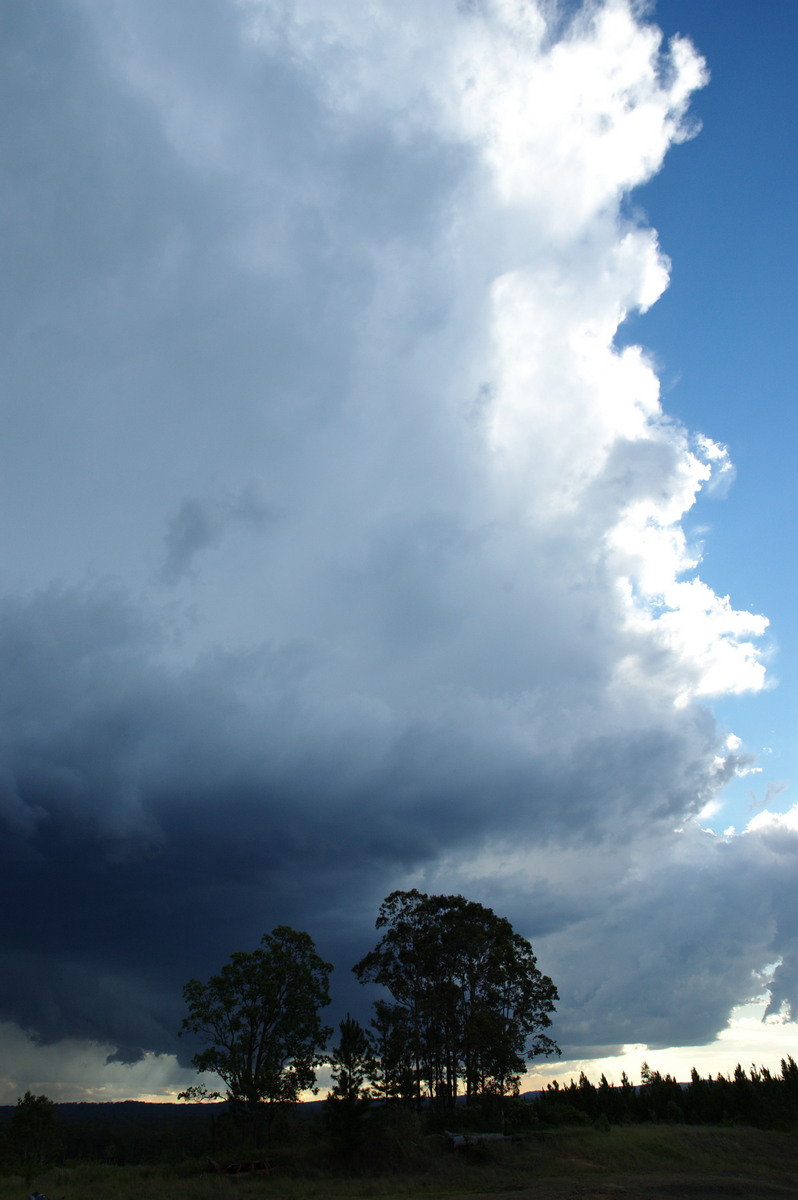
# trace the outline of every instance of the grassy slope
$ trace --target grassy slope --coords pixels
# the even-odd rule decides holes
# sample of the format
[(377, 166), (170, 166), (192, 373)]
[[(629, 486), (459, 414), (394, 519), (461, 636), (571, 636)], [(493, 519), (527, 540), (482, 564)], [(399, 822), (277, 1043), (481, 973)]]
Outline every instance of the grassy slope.
[[(181, 1168), (155, 1167), (115, 1167), (89, 1164), (72, 1168), (56, 1168), (35, 1178), (31, 1190), (42, 1190), (50, 1200), (203, 1200), (229, 1195), (241, 1200), (263, 1196), (289, 1200), (331, 1200), (360, 1197), (383, 1198), (514, 1194), (517, 1200), (526, 1193), (537, 1200), (559, 1197), (617, 1195), (637, 1196), (798, 1197), (798, 1139), (795, 1134), (733, 1128), (666, 1126), (637, 1126), (602, 1133), (591, 1130), (563, 1130), (536, 1136), (519, 1145), (495, 1144), (462, 1155), (431, 1147), (407, 1173), (346, 1178), (308, 1169), (308, 1156), (283, 1162), (273, 1175), (231, 1181), (200, 1173), (198, 1163)], [(20, 1177), (0, 1178), (0, 1200), (22, 1200), (27, 1191)]]

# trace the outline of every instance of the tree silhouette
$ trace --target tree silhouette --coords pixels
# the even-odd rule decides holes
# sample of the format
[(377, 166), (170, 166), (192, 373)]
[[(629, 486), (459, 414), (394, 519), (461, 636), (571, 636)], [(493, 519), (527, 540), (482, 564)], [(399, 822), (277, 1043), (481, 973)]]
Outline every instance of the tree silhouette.
[[(377, 1021), (382, 1024), (386, 1043), (393, 1036), (392, 1058), (412, 1070), (412, 1091), (417, 1102), (425, 1094), (439, 1107), (453, 1108), (461, 1086), (468, 1098), (490, 1094), (502, 1096), (517, 1090), (518, 1078), (528, 1058), (560, 1052), (546, 1033), (558, 994), (551, 980), (540, 973), (530, 943), (514, 931), (509, 921), (482, 905), (459, 896), (429, 896), (414, 890), (394, 892), (383, 902), (376, 924), (384, 932), (378, 945), (353, 968), (361, 982), (374, 982), (388, 988), (394, 1003), (378, 1002)], [(396, 1076), (384, 1089), (399, 1086)]]
[(191, 979), (182, 992), (189, 1011), (182, 1024), (182, 1032), (195, 1035), (207, 1047), (192, 1058), (197, 1071), (216, 1073), (227, 1086), (227, 1097), (247, 1114), (254, 1144), (258, 1144), (264, 1116), (270, 1121), (275, 1103), (296, 1101), (300, 1092), (315, 1086), (315, 1070), (324, 1060), (323, 1052), (332, 1029), (321, 1024), (319, 1010), (330, 1002), (328, 982), (332, 966), (320, 958), (309, 935), (281, 925), (264, 936), (255, 952), (235, 952), (219, 974), (204, 983)]
[(12, 1116), (9, 1131), (9, 1143), (12, 1154), (25, 1178), (26, 1186), (30, 1186), (33, 1177), (53, 1151), (57, 1143), (56, 1114), (55, 1104), (45, 1095), (35, 1095), (27, 1090), (24, 1097), (17, 1100), (17, 1106)]

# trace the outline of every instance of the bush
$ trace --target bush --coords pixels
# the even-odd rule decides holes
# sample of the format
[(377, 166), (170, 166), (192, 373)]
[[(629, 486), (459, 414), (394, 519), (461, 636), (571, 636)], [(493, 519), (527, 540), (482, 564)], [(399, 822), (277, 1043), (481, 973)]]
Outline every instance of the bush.
[(569, 1103), (560, 1101), (555, 1102), (540, 1100), (535, 1105), (537, 1115), (541, 1123), (550, 1126), (590, 1126), (590, 1119), (587, 1114)]
[(388, 1172), (411, 1169), (425, 1164), (429, 1155), (423, 1124), (420, 1115), (413, 1110), (397, 1103), (373, 1108), (364, 1122), (363, 1163), (370, 1169)]

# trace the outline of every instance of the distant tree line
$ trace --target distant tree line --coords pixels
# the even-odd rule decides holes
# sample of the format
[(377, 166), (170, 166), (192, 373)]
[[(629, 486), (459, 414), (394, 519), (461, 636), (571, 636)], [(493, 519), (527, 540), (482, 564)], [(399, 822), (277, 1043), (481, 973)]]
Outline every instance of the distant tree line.
[(689, 1083), (681, 1083), (669, 1074), (664, 1075), (643, 1063), (640, 1086), (634, 1087), (624, 1072), (619, 1086), (611, 1086), (603, 1073), (597, 1086), (583, 1072), (577, 1081), (571, 1080), (567, 1087), (552, 1082), (532, 1105), (537, 1119), (546, 1124), (667, 1122), (695, 1124), (737, 1124), (770, 1129), (790, 1129), (798, 1126), (798, 1066), (790, 1055), (781, 1061), (780, 1074), (773, 1073), (766, 1067), (752, 1065), (748, 1074), (739, 1063), (731, 1075), (701, 1078), (696, 1069), (692, 1069)]
[(50, 1165), (88, 1161), (119, 1165), (159, 1162), (179, 1162), (187, 1156), (199, 1156), (209, 1153), (221, 1126), (218, 1111), (174, 1104), (127, 1101), (111, 1103), (80, 1102), (56, 1104), (45, 1096), (35, 1096), (29, 1092), (12, 1107), (0, 1107), (0, 1168), (21, 1175), (28, 1181)]

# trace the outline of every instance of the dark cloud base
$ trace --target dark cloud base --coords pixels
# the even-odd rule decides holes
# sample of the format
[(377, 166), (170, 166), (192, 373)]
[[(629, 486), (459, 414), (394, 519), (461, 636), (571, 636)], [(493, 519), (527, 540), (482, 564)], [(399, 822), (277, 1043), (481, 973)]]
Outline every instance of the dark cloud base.
[[(119, 1045), (115, 1059), (134, 1062), (140, 1049), (176, 1052), (183, 982), (210, 974), (233, 950), (254, 946), (264, 930), (285, 922), (310, 931), (323, 954), (335, 962), (337, 1002), (363, 1012), (368, 1001), (349, 976), (350, 965), (371, 945), (378, 900), (407, 876), (433, 868), (443, 853), (466, 859), (509, 829), (532, 850), (570, 848), (587, 857), (614, 846), (619, 862), (644, 825), (650, 835), (685, 815), (708, 784), (701, 771), (714, 730), (702, 712), (686, 715), (683, 729), (577, 742), (565, 760), (532, 746), (509, 762), (501, 728), (425, 728), (422, 718), (396, 729), (377, 756), (362, 730), (316, 759), (312, 725), (298, 735), (294, 712), (307, 702), (297, 681), (274, 683), (268, 651), (222, 656), (176, 671), (161, 662), (155, 627), (117, 591), (97, 587), (87, 592), (51, 589), (25, 601), (6, 602), (0, 615), (0, 662), (3, 684), (3, 907), (16, 918), (5, 930), (0, 1011), (45, 1043), (74, 1036)], [(775, 944), (779, 916), (771, 895), (751, 904), (758, 874), (748, 878), (724, 861), (740, 852), (719, 843), (703, 863), (651, 870), (646, 878), (613, 880), (592, 897), (577, 877), (556, 888), (526, 883), (529, 895), (510, 899), (510, 916), (525, 933), (544, 945), (564, 996), (559, 1035), (568, 1043), (649, 1041), (652, 1045), (703, 1040), (715, 1033), (733, 995), (743, 994), (765, 944)], [(669, 763), (690, 764), (684, 745), (695, 740), (695, 762), (674, 776)], [(261, 706), (241, 697), (257, 695), (253, 674), (267, 698)], [(693, 911), (696, 892), (712, 907)], [(696, 1003), (684, 1003), (689, 987), (697, 987)], [(489, 901), (495, 881), (475, 898)]]

